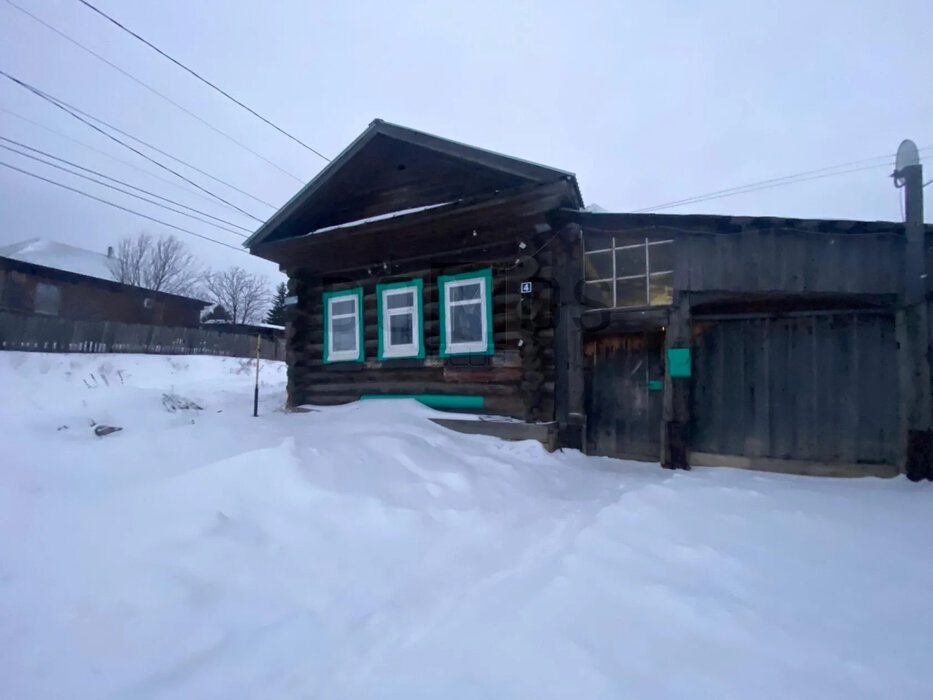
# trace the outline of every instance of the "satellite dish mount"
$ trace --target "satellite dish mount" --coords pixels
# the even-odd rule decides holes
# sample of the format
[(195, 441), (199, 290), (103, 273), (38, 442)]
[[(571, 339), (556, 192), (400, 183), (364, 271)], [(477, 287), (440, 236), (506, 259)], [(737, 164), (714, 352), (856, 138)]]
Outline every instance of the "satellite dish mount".
[(896, 156), (895, 169), (892, 175), (895, 186), (899, 188), (903, 187), (906, 183), (909, 168), (920, 167), (919, 153), (916, 145), (911, 139), (906, 139), (901, 142), (898, 148)]

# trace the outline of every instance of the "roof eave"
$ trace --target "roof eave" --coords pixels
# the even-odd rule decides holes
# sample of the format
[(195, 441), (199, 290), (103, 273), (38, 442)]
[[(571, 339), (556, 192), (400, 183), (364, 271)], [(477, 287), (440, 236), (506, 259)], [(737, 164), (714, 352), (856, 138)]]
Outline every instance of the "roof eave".
[(289, 217), (325, 182), (372, 139), (379, 133), (442, 153), (464, 156), (464, 151), (471, 154), (474, 162), (531, 180), (547, 181), (548, 175), (562, 177), (571, 183), (579, 207), (583, 206), (582, 196), (574, 173), (509, 156), (387, 122), (375, 118), (368, 128), (350, 144), (244, 242), (243, 247), (251, 248), (262, 242), (282, 223)]

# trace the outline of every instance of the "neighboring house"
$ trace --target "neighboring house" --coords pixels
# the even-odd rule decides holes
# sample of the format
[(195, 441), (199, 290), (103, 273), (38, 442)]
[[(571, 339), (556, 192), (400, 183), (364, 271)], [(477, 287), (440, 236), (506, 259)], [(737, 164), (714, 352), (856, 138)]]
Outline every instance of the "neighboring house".
[(377, 396), (413, 396), (431, 405), (556, 423), (559, 443), (597, 454), (663, 461), (664, 465), (719, 464), (808, 473), (893, 474), (904, 466), (903, 377), (922, 367), (898, 349), (894, 328), (904, 291), (905, 227), (901, 223), (808, 220), (762, 217), (620, 214), (586, 210), (574, 175), (377, 120), (245, 243), (252, 253), (277, 263), (290, 279), (287, 345), (289, 403), (330, 404)]
[(177, 295), (154, 291), (92, 276), (0, 256), (0, 311), (56, 316), (72, 320), (101, 321), (170, 326), (197, 327), (200, 321), (200, 310), (207, 302)]
[(55, 241), (36, 238), (5, 246), (0, 246), (0, 256), (38, 265), (111, 281), (115, 280), (111, 266), (113, 262), (113, 247), (108, 247), (107, 254), (100, 253)]

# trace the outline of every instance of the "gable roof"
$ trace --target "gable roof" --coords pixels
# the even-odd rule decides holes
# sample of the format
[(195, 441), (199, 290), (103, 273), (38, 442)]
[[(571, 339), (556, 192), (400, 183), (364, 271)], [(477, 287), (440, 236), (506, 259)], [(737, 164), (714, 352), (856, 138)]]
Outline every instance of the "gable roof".
[(54, 241), (36, 238), (5, 246), (0, 247), (0, 256), (38, 265), (110, 281), (115, 281), (110, 266), (111, 259), (104, 254)]
[(262, 242), (301, 236), (312, 231), (410, 209), (425, 207), (530, 184), (541, 184), (564, 180), (571, 184), (578, 206), (583, 206), (575, 174), (457, 142), (376, 119), (367, 129), (245, 241), (244, 246), (251, 248)]

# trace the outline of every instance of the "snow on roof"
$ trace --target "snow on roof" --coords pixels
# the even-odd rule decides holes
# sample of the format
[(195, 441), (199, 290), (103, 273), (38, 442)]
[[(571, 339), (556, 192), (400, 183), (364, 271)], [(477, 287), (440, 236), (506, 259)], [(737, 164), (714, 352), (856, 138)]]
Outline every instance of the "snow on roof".
[(104, 254), (54, 241), (35, 238), (0, 248), (0, 256), (6, 257), (24, 262), (111, 281), (115, 280), (110, 268), (111, 259)]
[(330, 226), (324, 227), (311, 231), (306, 235), (318, 234), (341, 229), (351, 228), (374, 222), (400, 217), (432, 209), (454, 203), (450, 201), (437, 203), (395, 211), (364, 218)]

